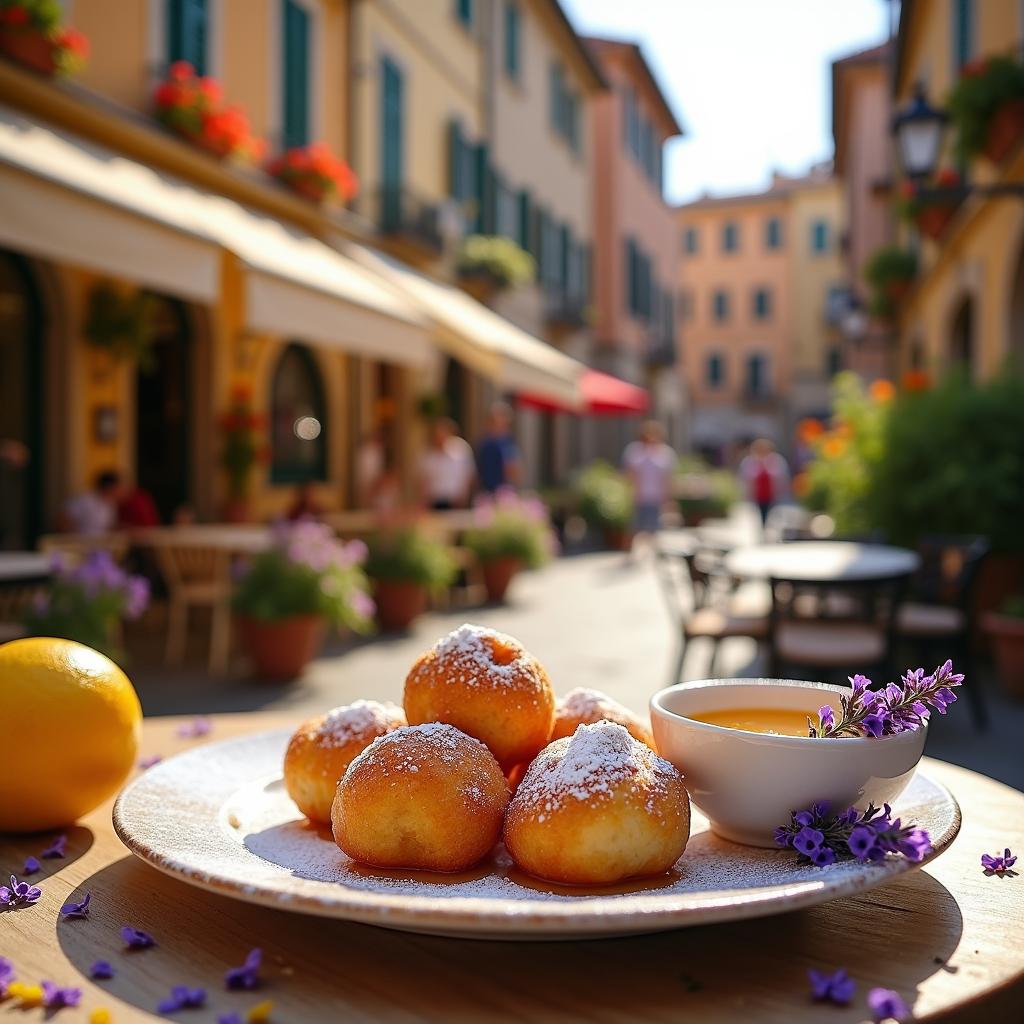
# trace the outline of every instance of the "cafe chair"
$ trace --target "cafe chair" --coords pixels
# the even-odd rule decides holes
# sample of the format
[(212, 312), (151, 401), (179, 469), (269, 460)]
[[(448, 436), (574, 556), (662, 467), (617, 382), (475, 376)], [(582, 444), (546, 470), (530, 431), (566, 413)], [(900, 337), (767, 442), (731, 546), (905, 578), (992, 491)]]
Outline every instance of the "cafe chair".
[(972, 638), (974, 631), (974, 593), (980, 570), (991, 549), (987, 538), (976, 535), (931, 535), (922, 539), (917, 547), (922, 565), (910, 582), (910, 599), (901, 607), (898, 619), (898, 636), (913, 649), (916, 658), (928, 668), (950, 657), (967, 678), (962, 690), (970, 704), (975, 727), (984, 730), (988, 725), (988, 716), (983, 694), (972, 670)]
[(768, 633), (769, 673), (772, 677), (833, 678), (843, 681), (854, 673), (885, 675), (893, 666), (898, 609), (906, 586), (906, 577), (900, 576), (889, 579), (874, 579), (867, 581), (827, 581), (812, 583), (775, 578), (771, 580), (771, 608)]
[(767, 604), (758, 588), (721, 589), (715, 586), (716, 577), (701, 564), (701, 551), (683, 553), (670, 551), (658, 546), (656, 550), (655, 565), (659, 582), (671, 617), (676, 627), (678, 640), (678, 651), (669, 685), (679, 682), (689, 644), (692, 640), (705, 639), (712, 645), (708, 674), (713, 677), (721, 641), (732, 638), (749, 638), (761, 643), (767, 638), (768, 628)]

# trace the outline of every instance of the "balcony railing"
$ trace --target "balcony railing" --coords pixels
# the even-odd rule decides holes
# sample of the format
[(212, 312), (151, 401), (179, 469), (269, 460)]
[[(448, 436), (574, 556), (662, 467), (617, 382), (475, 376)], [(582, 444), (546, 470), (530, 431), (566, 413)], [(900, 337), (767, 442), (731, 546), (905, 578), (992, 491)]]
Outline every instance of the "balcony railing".
[(587, 324), (586, 301), (582, 295), (574, 294), (559, 290), (547, 290), (545, 296), (545, 319), (550, 329), (567, 331), (578, 330)]
[(430, 252), (440, 254), (444, 247), (444, 239), (441, 227), (439, 207), (416, 196), (403, 187), (387, 187), (379, 190), (375, 197), (376, 206), (374, 219), (385, 236), (411, 244)]

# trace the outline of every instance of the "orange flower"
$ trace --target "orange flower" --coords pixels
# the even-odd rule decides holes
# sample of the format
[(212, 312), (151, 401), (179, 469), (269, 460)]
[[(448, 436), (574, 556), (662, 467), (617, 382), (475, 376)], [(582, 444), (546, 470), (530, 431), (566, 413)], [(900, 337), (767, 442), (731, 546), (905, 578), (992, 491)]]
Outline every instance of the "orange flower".
[(872, 400), (878, 403), (886, 403), (892, 400), (895, 395), (895, 389), (893, 385), (890, 381), (884, 379), (880, 379), (871, 383), (869, 390), (869, 394)]
[(797, 430), (798, 439), (805, 444), (810, 444), (822, 435), (824, 431), (824, 427), (820, 420), (812, 418), (805, 418), (798, 423)]
[(901, 378), (901, 386), (904, 391), (909, 392), (919, 392), (927, 390), (930, 385), (930, 377), (926, 371), (918, 369), (912, 369), (904, 372)]
[(792, 483), (792, 490), (794, 495), (799, 498), (805, 497), (808, 493), (810, 489), (810, 480), (807, 472), (801, 472), (794, 476)]
[(169, 77), (172, 81), (185, 82), (193, 78), (195, 74), (193, 67), (189, 62), (181, 60), (173, 63), (169, 69)]
[(88, 58), (90, 51), (90, 43), (87, 37), (79, 30), (72, 28), (67, 28), (59, 36), (57, 42), (58, 46), (69, 51), (77, 59), (84, 61)]
[(823, 453), (827, 458), (834, 459), (841, 457), (844, 453), (847, 447), (847, 441), (844, 437), (838, 436), (831, 436), (825, 439), (822, 448)]

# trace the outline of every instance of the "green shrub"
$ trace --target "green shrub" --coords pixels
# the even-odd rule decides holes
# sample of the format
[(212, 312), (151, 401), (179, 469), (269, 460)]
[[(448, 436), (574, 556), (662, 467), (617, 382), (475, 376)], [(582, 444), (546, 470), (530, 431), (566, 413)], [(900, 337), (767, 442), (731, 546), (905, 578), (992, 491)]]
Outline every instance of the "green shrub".
[(595, 460), (578, 474), (575, 486), (580, 514), (591, 527), (602, 529), (628, 529), (632, 521), (633, 511), (633, 489), (626, 475), (604, 460)]
[(701, 518), (721, 518), (727, 515), (740, 496), (739, 484), (735, 475), (730, 471), (712, 467), (698, 456), (688, 455), (678, 459), (675, 475), (674, 491), (679, 509), (685, 521)]
[(1008, 56), (994, 56), (965, 66), (947, 101), (947, 107), (956, 136), (955, 151), (960, 161), (966, 162), (984, 149), (992, 116), (1008, 101), (1024, 98), (1024, 65), (1016, 58)]
[(490, 276), (500, 287), (515, 287), (531, 283), (535, 279), (536, 265), (532, 256), (516, 244), (513, 240), (503, 236), (472, 235), (465, 239), (460, 250), (457, 263), (458, 272), (463, 275), (484, 274)]
[(530, 569), (538, 567), (550, 558), (556, 543), (550, 524), (547, 507), (536, 497), (520, 497), (510, 490), (501, 492), (493, 499), (480, 499), (476, 506), (477, 524), (465, 533), (463, 543), (483, 564), (503, 558), (514, 558)]
[(377, 534), (370, 540), (365, 568), (366, 573), (373, 579), (402, 581), (419, 583), (431, 589), (442, 589), (450, 584), (455, 576), (457, 568), (450, 551), (446, 545), (414, 527), (406, 527)]

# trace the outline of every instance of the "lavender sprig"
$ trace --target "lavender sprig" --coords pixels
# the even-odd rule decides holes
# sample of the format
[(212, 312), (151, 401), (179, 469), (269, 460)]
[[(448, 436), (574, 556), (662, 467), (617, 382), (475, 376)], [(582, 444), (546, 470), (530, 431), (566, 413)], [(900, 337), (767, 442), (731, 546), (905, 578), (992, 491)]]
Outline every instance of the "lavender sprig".
[(963, 682), (964, 674), (954, 673), (951, 660), (947, 661), (928, 676), (922, 668), (907, 671), (902, 678), (903, 686), (892, 682), (880, 689), (873, 689), (871, 680), (859, 674), (850, 678), (852, 693), (840, 696), (841, 713), (837, 721), (834, 709), (828, 704), (819, 709), (818, 723), (808, 718), (809, 737), (832, 738), (844, 736), (877, 737), (915, 730), (924, 726), (933, 710), (944, 715), (948, 706), (957, 699), (953, 689)]
[(870, 803), (863, 815), (853, 806), (838, 814), (831, 814), (826, 803), (815, 803), (808, 809), (791, 813), (791, 822), (776, 829), (774, 834), (775, 842), (781, 847), (794, 849), (797, 853), (797, 863), (824, 867), (842, 860), (856, 859), (863, 863), (879, 863), (890, 853), (904, 856), (915, 863), (920, 861), (932, 851), (929, 834), (915, 825), (904, 826), (900, 818), (892, 819), (890, 806), (886, 803), (881, 810)]

